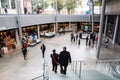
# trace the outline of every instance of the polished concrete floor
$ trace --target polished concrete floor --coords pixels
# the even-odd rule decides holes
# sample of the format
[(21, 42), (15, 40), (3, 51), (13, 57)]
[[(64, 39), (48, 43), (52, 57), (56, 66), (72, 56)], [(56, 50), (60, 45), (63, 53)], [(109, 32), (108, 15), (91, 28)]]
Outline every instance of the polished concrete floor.
[[(41, 51), (40, 49), (41, 43), (33, 47), (29, 47), (28, 50), (28, 59), (25, 61), (21, 52), (21, 49), (14, 50), (13, 52), (8, 53), (4, 55), (3, 54), (3, 58), (0, 58), (0, 80), (30, 80), (38, 76), (42, 75), (43, 69), (43, 63), (44, 59), (42, 57)], [(61, 50), (62, 51), (63, 46), (66, 46), (68, 51), (70, 51), (72, 59), (72, 61), (85, 61), (86, 65), (83, 65), (83, 69), (95, 69), (96, 67), (96, 47), (92, 46), (93, 47), (89, 46), (91, 47), (85, 45), (85, 41), (86, 40), (82, 39), (79, 48), (77, 44), (73, 42), (72, 44), (70, 41), (70, 33), (66, 33), (65, 35), (60, 35), (62, 36), (56, 35), (56, 36), (52, 38), (48, 38), (42, 39), (42, 44), (43, 42), (46, 46), (45, 59), (46, 63), (48, 63), (48, 70), (49, 70), (48, 74), (54, 74), (51, 70), (51, 61), (50, 54), (51, 54), (53, 49), (57, 49), (56, 50), (58, 54)], [(110, 53), (109, 52), (110, 49), (109, 48), (107, 49), (103, 47), (101, 51), (103, 53), (99, 55), (101, 59), (107, 58), (108, 59), (113, 59), (113, 56), (114, 54), (118, 55), (114, 57), (114, 59), (115, 59), (120, 57), (120, 53), (119, 51), (115, 53), (114, 52), (114, 51)], [(54, 75), (60, 75), (59, 68), (58, 66), (58, 73)], [(70, 75), (68, 72), (67, 75)], [(108, 56), (106, 55), (111, 54)]]

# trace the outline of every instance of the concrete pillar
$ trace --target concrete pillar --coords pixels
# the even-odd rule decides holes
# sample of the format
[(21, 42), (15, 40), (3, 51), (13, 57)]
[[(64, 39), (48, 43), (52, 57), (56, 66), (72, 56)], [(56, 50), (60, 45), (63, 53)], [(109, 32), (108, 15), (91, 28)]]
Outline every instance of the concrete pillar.
[(44, 11), (45, 9), (45, 0), (42, 0), (43, 8)]
[(92, 0), (92, 32), (94, 32), (94, 1)]
[(119, 15), (117, 15), (115, 27), (113, 38), (113, 39), (112, 43), (115, 44), (116, 37), (118, 25), (119, 17)]
[(1, 0), (0, 1), (0, 9), (1, 7)]
[(8, 0), (8, 6), (10, 10), (12, 8), (11, 4), (11, 0)]
[[(19, 11), (19, 15), (20, 14), (24, 14), (24, 11), (23, 0), (15, 0), (15, 4), (16, 8), (18, 14), (18, 11)], [(17, 9), (18, 6), (19, 8), (19, 10)], [(18, 5), (18, 3), (19, 3), (19, 4)]]
[(0, 1), (0, 14), (2, 14), (2, 11), (1, 0)]
[(38, 34), (38, 39), (40, 39), (40, 27), (41, 26), (37, 25), (37, 34), (38, 32), (37, 36)]
[(108, 16), (106, 16), (105, 24), (104, 35), (105, 36), (106, 36), (107, 24), (108, 20)]
[(71, 22), (69, 22), (69, 29), (71, 29)]
[(56, 32), (56, 26), (55, 28), (56, 25), (54, 23), (54, 32)]
[(58, 12), (57, 9), (57, 0), (55, 0), (56, 12), (55, 20), (56, 24), (56, 34), (58, 32), (58, 28), (57, 17)]
[(19, 44), (20, 42), (20, 40), (18, 34), (18, 29), (16, 27), (15, 31), (16, 37), (16, 43)]
[(23, 6), (24, 0), (19, 0), (20, 8), (20, 14), (24, 14), (24, 4)]
[(98, 37), (100, 38), (98, 38), (97, 51), (97, 59), (99, 59), (100, 51), (101, 44), (102, 40), (102, 36), (103, 26), (104, 20), (105, 10), (106, 0), (102, 0), (102, 10), (100, 19), (100, 23), (99, 36)]
[(18, 28), (19, 28), (20, 40), (21, 42), (22, 40), (22, 30), (20, 24), (20, 18), (19, 5), (19, 0), (15, 0), (17, 5), (16, 4), (17, 12), (17, 20), (16, 18), (17, 22), (16, 20), (17, 24)]

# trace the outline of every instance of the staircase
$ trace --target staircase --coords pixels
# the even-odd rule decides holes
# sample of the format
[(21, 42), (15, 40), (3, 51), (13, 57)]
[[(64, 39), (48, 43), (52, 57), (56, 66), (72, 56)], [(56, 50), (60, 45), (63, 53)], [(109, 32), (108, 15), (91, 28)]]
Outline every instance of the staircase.
[(59, 73), (55, 74), (55, 73), (51, 71), (51, 73), (49, 75), (49, 80), (116, 80), (112, 78), (107, 75), (106, 75), (103, 73), (95, 69), (94, 70), (90, 69), (89, 70), (85, 69), (82, 69), (82, 65), (84, 64), (85, 66), (85, 62), (83, 61), (73, 61), (71, 65), (71, 69), (70, 67), (68, 67), (67, 74), (65, 75)]
[(111, 78), (109, 76), (105, 75), (98, 71), (94, 70), (82, 70), (81, 79), (79, 78), (77, 74), (75, 74), (71, 71), (69, 70), (67, 74), (65, 75), (58, 73), (57, 74), (53, 73), (49, 75), (49, 80), (116, 80)]
[(113, 79), (106, 75), (98, 71), (94, 70), (83, 70), (82, 73), (81, 80), (116, 80), (114, 79)]
[[(101, 71), (94, 69), (95, 70), (91, 69), (82, 69), (82, 65), (86, 63), (83, 61), (76, 61), (72, 62), (71, 66), (68, 66), (67, 73), (66, 75), (62, 74), (60, 74), (60, 70), (58, 65), (58, 73), (55, 73), (51, 70), (47, 70), (47, 73), (45, 69), (45, 73), (44, 71), (45, 75), (42, 75), (45, 77), (40, 76), (42, 77), (38, 77), (31, 80), (120, 80), (118, 79), (112, 78), (112, 77), (107, 75), (102, 71)], [(46, 78), (46, 73), (48, 75)], [(44, 67), (46, 66), (44, 65), (43, 65)]]

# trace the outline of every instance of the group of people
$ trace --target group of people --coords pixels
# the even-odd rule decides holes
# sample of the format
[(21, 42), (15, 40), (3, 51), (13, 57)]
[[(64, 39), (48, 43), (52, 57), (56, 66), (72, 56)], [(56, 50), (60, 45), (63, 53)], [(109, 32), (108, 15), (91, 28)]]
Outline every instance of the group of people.
[(86, 45), (92, 46), (90, 45), (93, 44), (94, 45), (95, 43), (97, 47), (98, 38), (98, 34), (97, 36), (96, 34), (91, 32), (90, 34), (86, 36)]
[(81, 33), (78, 34), (77, 32), (75, 33), (72, 32), (70, 35), (71, 39), (70, 40), (71, 42), (75, 42), (79, 45), (77, 46), (80, 46), (80, 40), (82, 37), (81, 38)]
[[(92, 45), (96, 44), (97, 46), (98, 39), (98, 35), (97, 35), (93, 32), (89, 33), (91, 34), (87, 34), (85, 40), (86, 38), (86, 45), (92, 46), (90, 45), (94, 44)], [(72, 42), (76, 42), (78, 45), (79, 48), (80, 44), (82, 37), (82, 33), (76, 33), (78, 32), (74, 33), (72, 32), (70, 35), (70, 39), (71, 37), (70, 41)]]
[[(52, 72), (53, 70), (56, 74), (57, 72), (57, 66), (60, 65), (60, 70), (61, 74), (65, 74), (64, 75), (66, 74), (68, 64), (71, 63), (71, 57), (70, 52), (66, 50), (68, 48), (64, 47), (63, 46), (63, 51), (60, 52), (60, 54), (56, 53), (56, 50), (54, 49), (52, 50), (52, 54), (50, 54), (50, 56), (52, 60)], [(43, 59), (44, 58), (46, 47), (44, 44), (45, 43), (43, 43), (40, 48), (41, 48), (42, 54)]]
[(51, 52), (53, 52), (50, 56), (52, 60), (52, 72), (53, 70), (56, 74), (57, 72), (57, 67), (59, 63), (60, 67), (60, 73), (66, 75), (67, 69), (68, 64), (71, 63), (71, 57), (70, 52), (66, 50), (68, 48), (64, 47), (63, 46), (63, 51), (60, 52), (60, 54), (57, 54), (55, 49)]

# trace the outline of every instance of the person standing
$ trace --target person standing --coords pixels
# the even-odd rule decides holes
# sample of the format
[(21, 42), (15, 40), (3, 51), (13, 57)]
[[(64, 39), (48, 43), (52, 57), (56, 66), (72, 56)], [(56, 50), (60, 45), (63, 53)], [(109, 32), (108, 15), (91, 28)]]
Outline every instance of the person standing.
[(57, 54), (55, 49), (51, 51), (53, 52), (50, 56), (52, 60), (52, 72), (53, 70), (56, 74), (57, 72), (57, 67), (59, 63), (58, 60), (59, 62), (59, 55)]
[(43, 43), (41, 46), (42, 56), (44, 59), (44, 52), (45, 54), (46, 47)]
[(66, 75), (66, 74), (68, 63), (71, 63), (71, 57), (70, 52), (66, 51), (66, 47), (63, 47), (63, 51), (60, 52), (59, 58), (60, 68), (61, 68), (60, 71), (62, 74)]

